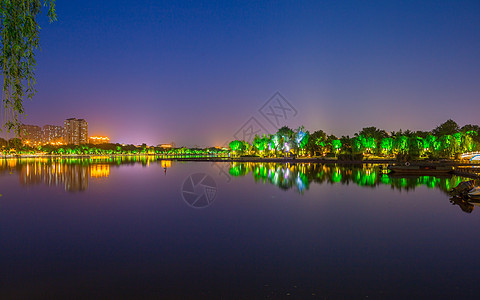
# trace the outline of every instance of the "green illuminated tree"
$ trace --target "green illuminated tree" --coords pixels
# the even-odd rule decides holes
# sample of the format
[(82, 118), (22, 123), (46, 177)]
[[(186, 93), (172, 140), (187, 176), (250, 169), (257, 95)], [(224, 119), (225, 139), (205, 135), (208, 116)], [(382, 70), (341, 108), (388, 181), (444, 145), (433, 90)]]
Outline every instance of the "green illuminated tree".
[(266, 149), (262, 142), (262, 138), (260, 136), (256, 135), (255, 136), (253, 140), (252, 144), (257, 151), (261, 152)]
[(234, 154), (242, 154), (251, 150), (250, 147), (251, 147), (249, 143), (244, 141), (235, 140), (231, 142), (230, 141), (229, 145), (232, 151), (234, 151)]
[(413, 136), (413, 137), (408, 138), (408, 154), (410, 158), (417, 158), (421, 156), (424, 152), (424, 147), (423, 140), (421, 137), (417, 137)]
[(352, 150), (353, 154), (356, 154), (363, 153), (365, 149), (366, 141), (365, 136), (361, 135), (359, 135), (354, 137), (351, 139), (352, 143), (351, 141)]
[(394, 140), (393, 146), (395, 154), (399, 154), (403, 155), (407, 154), (409, 150), (408, 137), (403, 135), (399, 136), (396, 136)]
[(242, 141), (243, 145), (242, 147), (242, 151), (245, 153), (246, 152), (247, 154), (251, 152), (253, 147), (254, 146), (250, 145), (247, 141)]
[(477, 132), (472, 130), (473, 131), (469, 131), (465, 132), (462, 142), (462, 147), (463, 151), (465, 151), (470, 152), (475, 150), (476, 146), (475, 137), (479, 136)]
[(7, 133), (13, 130), (18, 134), (20, 122), (18, 117), (24, 115), (24, 110), (23, 101), (25, 96), (30, 100), (36, 92), (34, 85), (36, 82), (34, 74), (36, 64), (35, 55), (35, 51), (39, 46), (39, 26), (37, 22), (37, 17), (44, 5), (47, 9), (47, 14), (51, 22), (56, 20), (55, 5), (55, 0), (2, 0), (0, 4), (0, 34), (1, 38), (0, 59), (0, 67), (2, 71), (3, 79), (3, 92), (2, 96), (3, 108), (2, 118), (4, 118), (3, 127), (7, 128)]
[(326, 148), (329, 153), (335, 153), (333, 146), (333, 141), (334, 141), (338, 139), (335, 135), (328, 135), (325, 144), (326, 144)]
[(313, 155), (317, 155), (317, 153), (321, 155), (323, 155), (326, 144), (326, 134), (325, 132), (321, 130), (316, 130), (318, 131), (313, 132), (310, 136), (306, 146), (308, 152), (309, 152)]
[(387, 138), (383, 138), (380, 143), (380, 146), (382, 154), (387, 155), (391, 154), (393, 149), (393, 139), (388, 137)]
[(342, 144), (341, 152), (346, 154), (350, 154), (352, 153), (352, 149), (351, 140), (349, 136), (342, 136), (340, 139), (340, 140)]
[(240, 151), (242, 146), (243, 146), (243, 143), (242, 142), (238, 140), (234, 140), (229, 143), (229, 147), (230, 147), (232, 151)]
[(307, 143), (308, 143), (310, 134), (309, 133), (304, 127), (305, 126), (302, 126), (298, 128), (294, 131), (295, 146), (294, 148), (300, 152), (301, 151), (305, 150)]
[(278, 134), (275, 134), (271, 137), (270, 142), (270, 146), (272, 149), (272, 150), (276, 152), (281, 150), (282, 148), (281, 143), (281, 139)]
[(364, 148), (365, 148), (367, 152), (374, 153), (377, 148), (377, 143), (374, 137), (368, 137), (364, 140), (361, 141), (364, 142)]
[(261, 137), (260, 138), (257, 134), (255, 137), (253, 141), (253, 147), (263, 155), (268, 149), (269, 144), (270, 142), (270, 138), (264, 135)]
[(436, 151), (438, 150), (438, 146), (437, 137), (433, 135), (429, 134), (424, 139), (424, 148), (429, 151)]
[[(480, 142), (480, 126), (476, 125), (468, 124), (461, 128), (461, 131), (465, 133), (469, 133), (476, 144), (479, 144)], [(475, 147), (477, 145), (474, 145), (474, 149)]]
[(416, 131), (413, 135), (413, 136), (420, 137), (424, 139), (430, 134), (430, 132), (422, 131)]
[(454, 154), (454, 143), (452, 143), (453, 138), (452, 135), (444, 135), (439, 138), (440, 147), (439, 148), (443, 156), (448, 158), (453, 156)]
[(469, 124), (465, 125), (461, 128), (461, 131), (467, 133), (465, 132), (473, 131), (478, 133), (476, 134), (480, 133), (480, 126), (476, 125)]
[(334, 152), (336, 156), (337, 154), (340, 150), (342, 146), (342, 143), (340, 139), (337, 139), (332, 141), (332, 149)]
[(466, 135), (462, 134), (464, 133), (458, 132), (452, 135), (453, 139), (453, 155), (456, 156), (456, 155), (466, 151), (466, 149), (462, 149), (464, 137)]

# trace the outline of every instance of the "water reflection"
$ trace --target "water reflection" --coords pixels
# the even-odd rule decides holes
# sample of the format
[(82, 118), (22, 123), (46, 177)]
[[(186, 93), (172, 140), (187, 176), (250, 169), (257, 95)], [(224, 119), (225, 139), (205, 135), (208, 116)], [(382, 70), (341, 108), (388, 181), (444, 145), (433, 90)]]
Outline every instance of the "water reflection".
[(64, 185), (67, 191), (73, 192), (86, 190), (88, 187), (89, 168), (81, 165), (71, 165), (56, 163), (49, 164), (35, 163), (30, 164), (19, 165), (19, 177), (21, 185), (30, 185), (43, 183), (49, 186), (55, 186)]
[[(384, 173), (385, 165), (350, 165), (320, 164), (308, 163), (304, 164), (274, 163), (242, 163), (234, 162), (229, 165), (229, 174), (234, 177), (245, 176), (251, 173), (255, 182), (273, 184), (284, 190), (292, 189), (302, 194), (308, 189), (312, 183), (325, 184), (340, 184), (347, 185), (351, 183), (359, 186), (373, 188), (381, 185), (388, 186), (396, 190), (412, 190), (419, 186), (425, 186), (429, 188), (436, 188), (446, 193), (461, 182), (469, 179), (453, 175), (437, 176), (392, 175)], [(172, 167), (172, 160), (162, 160), (155, 156), (98, 156), (86, 158), (38, 158), (4, 159), (0, 160), (0, 174), (7, 172), (13, 174), (14, 172), (19, 174), (19, 181), (21, 185), (44, 184), (50, 186), (64, 186), (66, 191), (74, 192), (88, 190), (89, 180), (108, 178), (112, 169), (124, 165), (140, 164), (146, 167), (153, 163), (160, 165), (166, 175), (166, 170)], [(457, 205), (464, 211), (473, 211), (473, 206), (462, 199), (451, 198), (452, 204)]]
[(474, 206), (473, 202), (469, 201), (467, 201), (467, 199), (456, 196), (450, 198), (450, 203), (451, 201), (452, 205), (456, 205), (459, 206), (462, 211), (467, 213), (471, 213), (473, 211), (474, 207)]
[[(97, 156), (99, 157), (81, 158), (38, 158), (6, 159), (0, 160), (0, 174), (7, 172), (11, 174), (18, 173), (20, 185), (27, 185), (44, 184), (50, 186), (64, 186), (66, 191), (73, 192), (84, 191), (88, 189), (89, 179), (107, 178), (110, 174), (110, 168), (124, 165), (141, 163), (144, 167), (153, 162), (157, 163), (157, 157), (147, 156), (123, 156), (119, 157)], [(163, 161), (162, 167), (166, 169), (171, 167), (171, 162), (167, 162)]]
[(301, 164), (255, 163), (232, 163), (230, 169), (230, 175), (235, 177), (248, 175), (251, 172), (255, 182), (269, 183), (278, 186), (279, 188), (287, 190), (292, 188), (301, 193), (309, 189), (310, 184), (313, 182), (321, 184), (325, 183), (332, 184), (338, 183), (347, 185), (351, 183), (361, 186), (374, 188), (380, 185), (389, 185), (392, 189), (405, 190), (410, 190), (422, 185), (431, 188), (437, 188), (446, 193), (461, 182), (469, 179), (453, 175), (437, 176), (393, 175), (384, 173), (384, 166), (380, 165), (353, 165), (347, 166), (343, 165)]

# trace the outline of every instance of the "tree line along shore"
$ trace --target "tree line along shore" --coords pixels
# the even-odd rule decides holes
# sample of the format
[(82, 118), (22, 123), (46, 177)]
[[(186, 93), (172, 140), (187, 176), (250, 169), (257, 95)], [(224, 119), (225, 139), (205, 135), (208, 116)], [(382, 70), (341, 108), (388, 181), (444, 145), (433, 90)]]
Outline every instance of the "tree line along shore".
[(429, 160), (448, 159), (458, 159), (462, 153), (480, 151), (480, 126), (470, 124), (460, 127), (454, 120), (448, 120), (430, 131), (407, 131), (390, 132), (374, 127), (367, 127), (356, 133), (353, 137), (347, 136), (338, 137), (320, 130), (315, 131), (311, 133), (302, 126), (294, 130), (285, 126), (279, 129), (275, 134), (259, 136), (255, 136), (251, 144), (245, 141), (235, 140), (229, 143), (233, 156), (246, 156), (251, 155), (265, 157), (280, 157), (290, 154), (300, 157), (314, 157), (335, 158), (339, 160), (362, 160), (366, 158), (372, 158), (402, 160), (410, 160), (425, 159)]
[(19, 138), (14, 138), (7, 141), (0, 137), (0, 145), (2, 156), (45, 155), (141, 155), (160, 155), (176, 157), (212, 157), (240, 159), (276, 159), (288, 157), (293, 157), (306, 159), (315, 158), (334, 160), (360, 161), (365, 159), (420, 160), (458, 159), (462, 153), (480, 151), (480, 126), (469, 124), (460, 127), (454, 120), (448, 120), (429, 131), (404, 131), (390, 132), (374, 127), (367, 127), (356, 133), (353, 137), (347, 136), (338, 137), (320, 130), (311, 132), (303, 126), (293, 129), (286, 126), (281, 128), (274, 134), (255, 136), (251, 142), (240, 140), (232, 140), (227, 147), (191, 148), (186, 147), (170, 148), (155, 147), (144, 144), (138, 146), (109, 143), (105, 144), (61, 145), (43, 145), (33, 146), (23, 143)]

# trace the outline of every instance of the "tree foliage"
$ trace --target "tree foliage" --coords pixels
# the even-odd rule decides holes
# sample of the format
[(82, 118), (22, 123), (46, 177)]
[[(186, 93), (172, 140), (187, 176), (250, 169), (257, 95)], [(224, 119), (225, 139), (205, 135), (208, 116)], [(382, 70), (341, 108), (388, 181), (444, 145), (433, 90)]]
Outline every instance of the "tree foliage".
[(355, 134), (356, 135), (362, 135), (366, 137), (367, 138), (373, 138), (377, 140), (380, 140), (387, 137), (389, 135), (388, 134), (385, 130), (377, 129), (378, 128), (371, 126), (373, 127), (367, 127), (362, 129), (359, 133)]
[(0, 58), (0, 66), (3, 77), (3, 92), (2, 94), (4, 126), (9, 133), (13, 128), (18, 133), (20, 124), (19, 117), (25, 114), (23, 103), (24, 97), (31, 99), (36, 92), (34, 85), (36, 83), (34, 71), (36, 66), (35, 51), (39, 46), (39, 26), (37, 22), (37, 16), (42, 10), (42, 6), (47, 7), (47, 14), (51, 22), (56, 20), (55, 5), (55, 0), (2, 0), (0, 6), (0, 35), (1, 39)]
[(305, 126), (302, 126), (297, 129), (296, 129), (294, 133), (295, 139), (295, 145), (297, 149), (303, 150), (305, 149), (307, 144), (309, 140), (310, 135), (308, 131), (303, 127)]
[(243, 142), (238, 140), (234, 140), (229, 143), (229, 147), (235, 152), (236, 151), (242, 151), (243, 143)]
[(460, 128), (456, 122), (450, 119), (438, 126), (434, 129), (432, 131), (433, 134), (438, 137), (445, 135), (452, 135), (459, 132)]

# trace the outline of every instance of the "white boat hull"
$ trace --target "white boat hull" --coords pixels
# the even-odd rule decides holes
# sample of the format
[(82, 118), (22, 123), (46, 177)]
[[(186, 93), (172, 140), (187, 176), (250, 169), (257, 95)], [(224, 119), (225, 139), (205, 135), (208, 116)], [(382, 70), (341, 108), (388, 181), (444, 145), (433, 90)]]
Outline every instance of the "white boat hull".
[(476, 187), (472, 189), (468, 194), (469, 196), (474, 197), (480, 197), (480, 187)]

